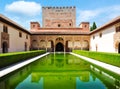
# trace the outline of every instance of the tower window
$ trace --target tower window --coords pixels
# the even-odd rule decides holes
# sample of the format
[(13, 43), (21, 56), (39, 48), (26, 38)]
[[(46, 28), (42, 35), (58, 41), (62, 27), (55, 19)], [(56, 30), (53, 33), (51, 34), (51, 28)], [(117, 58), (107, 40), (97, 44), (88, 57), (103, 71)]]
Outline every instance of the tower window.
[(71, 26), (71, 23), (69, 23), (69, 26)]
[(35, 26), (36, 25), (33, 25), (33, 29)]
[(58, 27), (61, 27), (60, 23), (59, 25), (58, 23)]

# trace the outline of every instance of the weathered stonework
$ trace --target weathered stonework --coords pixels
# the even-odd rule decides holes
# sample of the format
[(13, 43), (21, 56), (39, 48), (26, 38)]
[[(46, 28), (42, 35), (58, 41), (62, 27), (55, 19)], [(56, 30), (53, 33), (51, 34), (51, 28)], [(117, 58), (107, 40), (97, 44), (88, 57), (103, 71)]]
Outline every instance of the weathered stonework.
[(43, 17), (42, 18), (43, 24), (43, 28), (58, 28), (56, 27), (64, 28), (75, 27), (76, 23), (76, 8), (74, 7), (43, 7), (42, 10)]
[[(44, 49), (48, 51), (56, 51), (57, 48), (59, 49), (61, 47), (62, 49), (62, 51), (72, 51), (72, 49), (82, 49), (89, 50), (89, 46), (90, 38), (88, 34), (89, 32), (89, 22), (82, 22), (78, 28), (76, 28), (76, 8), (74, 7), (44, 7), (42, 8), (43, 20), (43, 27), (40, 27), (39, 23), (37, 22), (31, 22), (31, 31), (32, 35), (31, 37), (32, 49)], [(60, 47), (56, 47), (59, 46), (61, 46)]]
[[(33, 37), (32, 35), (31, 43), (35, 43), (33, 44), (32, 45), (33, 49), (47, 49), (45, 50), (50, 51), (50, 49), (54, 51), (56, 47), (56, 46), (59, 42), (62, 43), (64, 47), (64, 51), (70, 51), (70, 49), (82, 49), (89, 50), (90, 37), (87, 35), (88, 36), (80, 35), (72, 35), (74, 36), (68, 35), (60, 35), (62, 36), (52, 35), (53, 36), (49, 35), (44, 36), (46, 35), (38, 35), (36, 36), (35, 34)], [(72, 46), (69, 46), (70, 45)]]

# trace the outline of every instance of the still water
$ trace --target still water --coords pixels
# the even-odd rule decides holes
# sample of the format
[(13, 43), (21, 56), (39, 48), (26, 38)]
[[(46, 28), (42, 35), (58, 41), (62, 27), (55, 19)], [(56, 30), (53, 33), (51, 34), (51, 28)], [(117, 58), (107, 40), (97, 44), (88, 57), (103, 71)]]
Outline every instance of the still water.
[(113, 80), (108, 78), (104, 75), (91, 69), (91, 64), (88, 63), (82, 60), (81, 59), (70, 54), (50, 54), (34, 62), (27, 66), (16, 71), (15, 72), (8, 75), (3, 78), (0, 79), (0, 89), (117, 89), (114, 83), (114, 78)]

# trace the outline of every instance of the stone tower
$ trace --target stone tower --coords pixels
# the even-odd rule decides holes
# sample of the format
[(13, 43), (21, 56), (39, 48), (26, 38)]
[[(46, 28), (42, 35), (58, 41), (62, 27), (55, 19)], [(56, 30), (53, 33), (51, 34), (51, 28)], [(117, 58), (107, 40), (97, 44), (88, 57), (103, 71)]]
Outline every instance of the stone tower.
[(76, 7), (42, 7), (42, 20), (43, 26), (41, 27), (46, 28), (72, 28), (76, 27)]

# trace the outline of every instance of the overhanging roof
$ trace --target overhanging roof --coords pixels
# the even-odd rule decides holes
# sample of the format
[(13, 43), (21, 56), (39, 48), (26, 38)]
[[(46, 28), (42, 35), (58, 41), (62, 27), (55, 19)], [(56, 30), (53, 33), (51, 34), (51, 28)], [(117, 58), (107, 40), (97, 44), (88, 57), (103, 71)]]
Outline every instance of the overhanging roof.
[(120, 16), (119, 16), (115, 18), (102, 26), (90, 32), (90, 34), (94, 34), (95, 33), (108, 27), (120, 22)]
[(29, 34), (30, 34), (29, 30), (28, 32), (27, 29), (24, 28), (15, 22), (5, 16), (1, 14), (0, 15), (0, 21), (4, 23), (8, 23), (7, 24), (16, 28), (19, 30), (20, 30)]
[(56, 30), (51, 30), (47, 29), (49, 30), (46, 30), (42, 29), (44, 30), (31, 31), (31, 34), (34, 35), (62, 35), (60, 34), (65, 35), (89, 35), (89, 32), (85, 32), (84, 30), (84, 32), (81, 30), (73, 30), (72, 28), (68, 30), (67, 28), (65, 29), (64, 27), (64, 31), (62, 28), (62, 30), (58, 30), (56, 27)]

